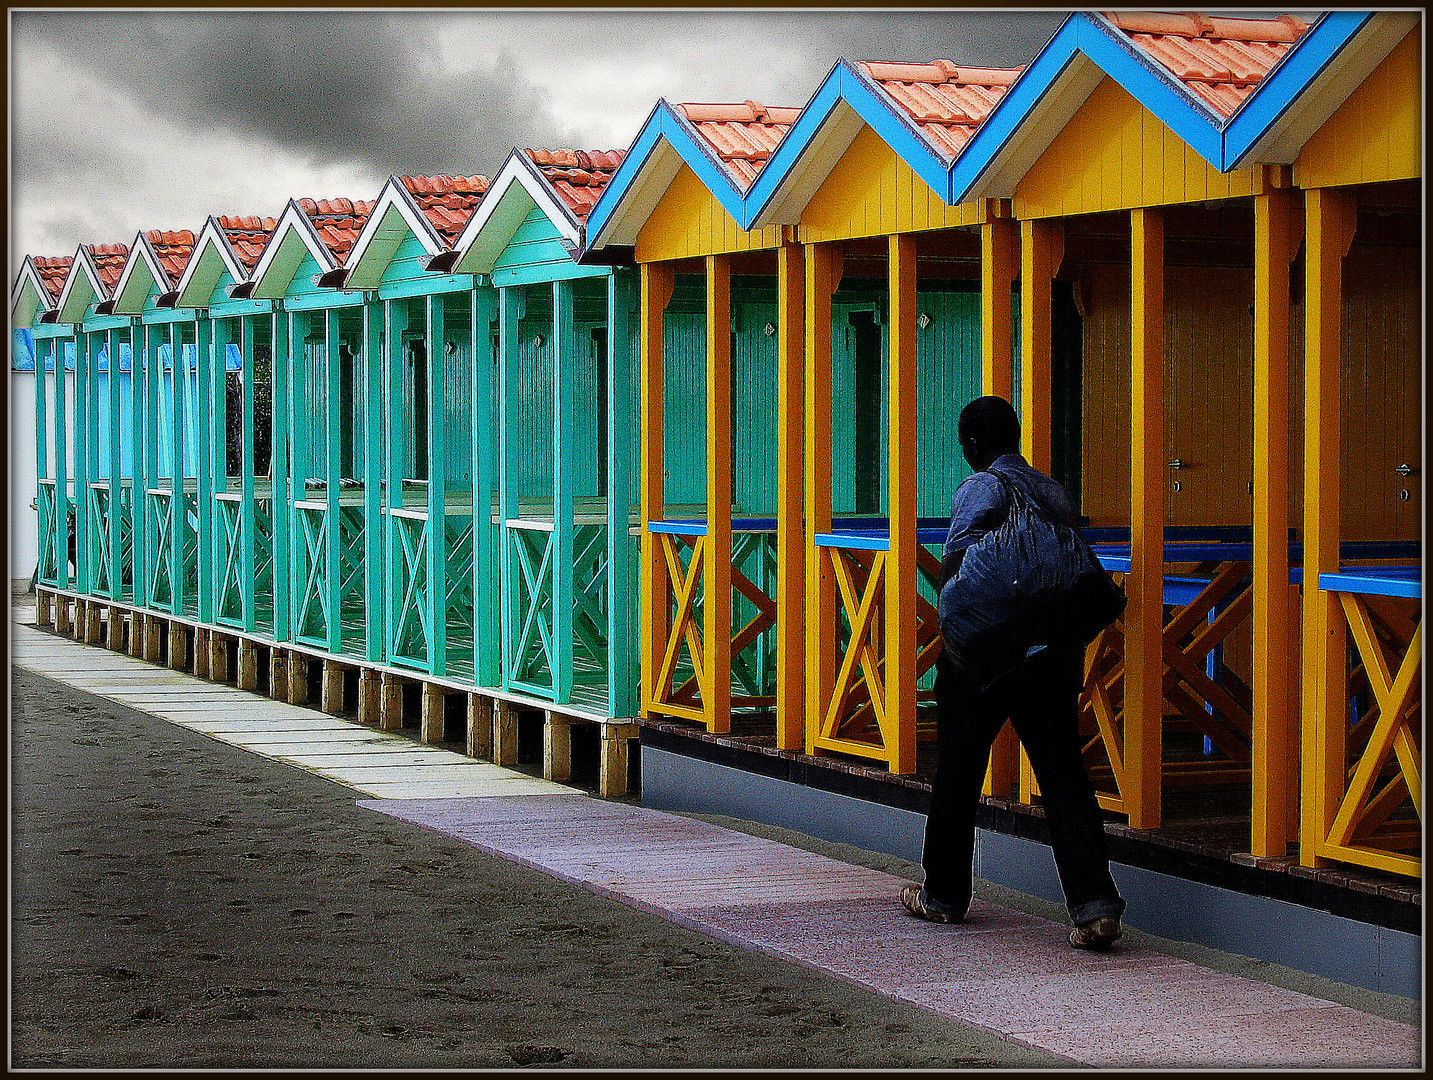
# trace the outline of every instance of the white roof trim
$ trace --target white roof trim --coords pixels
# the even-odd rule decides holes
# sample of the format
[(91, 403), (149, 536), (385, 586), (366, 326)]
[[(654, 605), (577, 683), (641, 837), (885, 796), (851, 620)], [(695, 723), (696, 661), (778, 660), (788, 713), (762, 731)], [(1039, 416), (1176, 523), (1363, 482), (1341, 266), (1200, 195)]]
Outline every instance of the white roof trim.
[[(145, 300), (154, 292), (167, 290), (167, 278), (144, 232), (140, 231), (132, 242), (128, 258), (114, 289), (115, 314), (141, 314)], [(149, 287), (135, 305), (133, 296), (126, 301), (126, 294), (135, 283), (136, 267), (143, 265), (150, 275)]]
[[(244, 272), (234, 255), (227, 236), (215, 216), (210, 216), (201, 232), (178, 284), (179, 306), (200, 306), (185, 303), (185, 295), (192, 287), (200, 265), (208, 249), (213, 248), (221, 260), (222, 272), (227, 271), (235, 283), (245, 280)], [(220, 275), (216, 275), (205, 291), (203, 299), (208, 299), (217, 283)]]
[(651, 151), (639, 166), (637, 175), (625, 191), (615, 212), (610, 216), (606, 225), (597, 236), (589, 238), (588, 248), (593, 250), (614, 245), (633, 246), (640, 231), (686, 161), (664, 136), (655, 141)]
[[(502, 166), (454, 246), (461, 254), (453, 272), (490, 274), (494, 264), (534, 205), (552, 222), (562, 236), (575, 245), (581, 242), (581, 229), (574, 215), (555, 193), (537, 165), (521, 150), (514, 150)], [(528, 199), (515, 202), (514, 187), (524, 191)]]
[[(37, 311), (49, 309), (44, 306), (50, 297), (31, 256), (27, 255), (22, 263), (21, 270), (12, 288), (11, 303), (12, 329), (27, 328), (32, 324)], [(34, 306), (25, 319), (21, 320), (15, 317), (24, 297), (27, 287), (34, 295)]]
[(774, 224), (796, 224), (809, 203), (866, 122), (844, 99), (840, 97), (803, 151), (787, 172), (761, 214), (749, 226), (752, 231)]
[[(406, 230), (419, 240), (428, 254), (435, 255), (445, 250), (440, 239), (423, 213), (414, 202), (407, 189), (397, 177), (391, 177), (384, 187), (347, 260), (349, 277), (345, 287), (353, 289), (371, 289), (376, 287), (394, 252), (402, 240), (402, 235), (393, 228), (390, 219), (396, 214)], [(378, 273), (365, 278), (363, 273), (370, 271), (375, 259), (379, 261)]]
[[(59, 315), (57, 321), (76, 323), (81, 322), (90, 304), (103, 297), (103, 288), (87, 245), (81, 244), (77, 250), (57, 304)], [(75, 312), (76, 296), (77, 283), (82, 277), (87, 294)], [(76, 269), (83, 269), (83, 275), (77, 274)]]
[[(296, 235), (306, 251), (326, 271), (336, 268), (331, 253), (317, 236), (310, 218), (295, 200), (291, 199), (280, 219), (251, 278), (255, 284), (252, 296), (257, 299), (278, 299), (284, 296), (303, 258), (303, 253), (293, 258), (293, 247), (288, 238)], [(281, 285), (276, 292), (273, 286), (281, 278)]]

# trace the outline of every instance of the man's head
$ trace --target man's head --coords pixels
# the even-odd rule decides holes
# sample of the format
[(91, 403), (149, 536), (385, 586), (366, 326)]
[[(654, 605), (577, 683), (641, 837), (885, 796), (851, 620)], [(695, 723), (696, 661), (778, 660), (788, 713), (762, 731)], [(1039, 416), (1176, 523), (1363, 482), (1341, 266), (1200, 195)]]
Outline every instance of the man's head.
[(972, 401), (963, 408), (958, 418), (958, 436), (964, 457), (974, 471), (982, 471), (1003, 454), (1019, 452), (1020, 425), (1012, 405), (1003, 398), (996, 396), (983, 396)]

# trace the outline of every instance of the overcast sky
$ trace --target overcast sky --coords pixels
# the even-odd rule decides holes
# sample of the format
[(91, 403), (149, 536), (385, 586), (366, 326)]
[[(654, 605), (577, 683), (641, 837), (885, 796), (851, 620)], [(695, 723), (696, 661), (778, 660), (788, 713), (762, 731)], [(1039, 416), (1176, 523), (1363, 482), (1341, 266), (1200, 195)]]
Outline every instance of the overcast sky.
[(210, 213), (278, 215), (290, 196), (373, 198), (390, 174), (492, 174), (513, 146), (625, 149), (660, 96), (674, 102), (758, 100), (770, 105), (803, 105), (837, 58), (920, 61), (943, 58), (974, 66), (1013, 66), (1028, 61), (1057, 28), (1063, 13), (905, 12), (408, 12), (134, 13), (46, 11), (11, 14), (11, 283), (25, 254), (66, 255), (83, 243), (128, 243), (139, 229), (199, 229)]

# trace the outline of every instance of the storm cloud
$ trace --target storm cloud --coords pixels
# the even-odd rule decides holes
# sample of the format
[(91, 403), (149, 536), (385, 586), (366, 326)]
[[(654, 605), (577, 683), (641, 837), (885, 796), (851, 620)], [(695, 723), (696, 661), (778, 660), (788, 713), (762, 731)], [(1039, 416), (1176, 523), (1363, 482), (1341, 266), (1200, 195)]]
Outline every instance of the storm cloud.
[(939, 57), (970, 65), (1011, 66), (1028, 61), (1061, 22), (1059, 13), (907, 12), (391, 12), (75, 13), (54, 11), (12, 13), (12, 279), (24, 254), (69, 254), (79, 242), (128, 242), (139, 228), (193, 228), (211, 213), (278, 213), (289, 196), (372, 198), (389, 174), (492, 174), (513, 146), (626, 147), (659, 97), (674, 101), (759, 100), (771, 105), (802, 105), (837, 58), (923, 61)]

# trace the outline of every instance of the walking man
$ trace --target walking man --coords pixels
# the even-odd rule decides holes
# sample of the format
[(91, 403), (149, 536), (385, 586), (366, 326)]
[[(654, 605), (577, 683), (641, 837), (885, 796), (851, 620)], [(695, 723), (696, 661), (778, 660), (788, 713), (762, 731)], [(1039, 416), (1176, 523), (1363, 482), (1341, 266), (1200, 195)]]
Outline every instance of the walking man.
[[(1078, 736), (1078, 698), (1083, 682), (1083, 649), (1079, 644), (1056, 642), (1030, 649), (1023, 660), (985, 684), (943, 652), (937, 663), (938, 759), (924, 841), (924, 886), (902, 889), (901, 904), (915, 916), (943, 924), (963, 920), (972, 898), (976, 815), (991, 745), (1008, 716), (1028, 754), (1046, 807), (1054, 859), (1074, 927), (1068, 941), (1076, 948), (1106, 950), (1122, 935), (1119, 920), (1125, 906), (1109, 872), (1107, 847), (1096, 796), (1082, 760)], [(1005, 522), (1012, 507), (1008, 485), (1015, 485), (1058, 524), (1077, 528), (1079, 514), (1062, 485), (1030, 466), (1018, 452), (1020, 425), (1011, 404), (999, 397), (988, 396), (971, 401), (960, 413), (957, 433), (964, 457), (974, 471), (956, 490), (942, 564), (942, 587), (959, 573), (966, 550)]]

